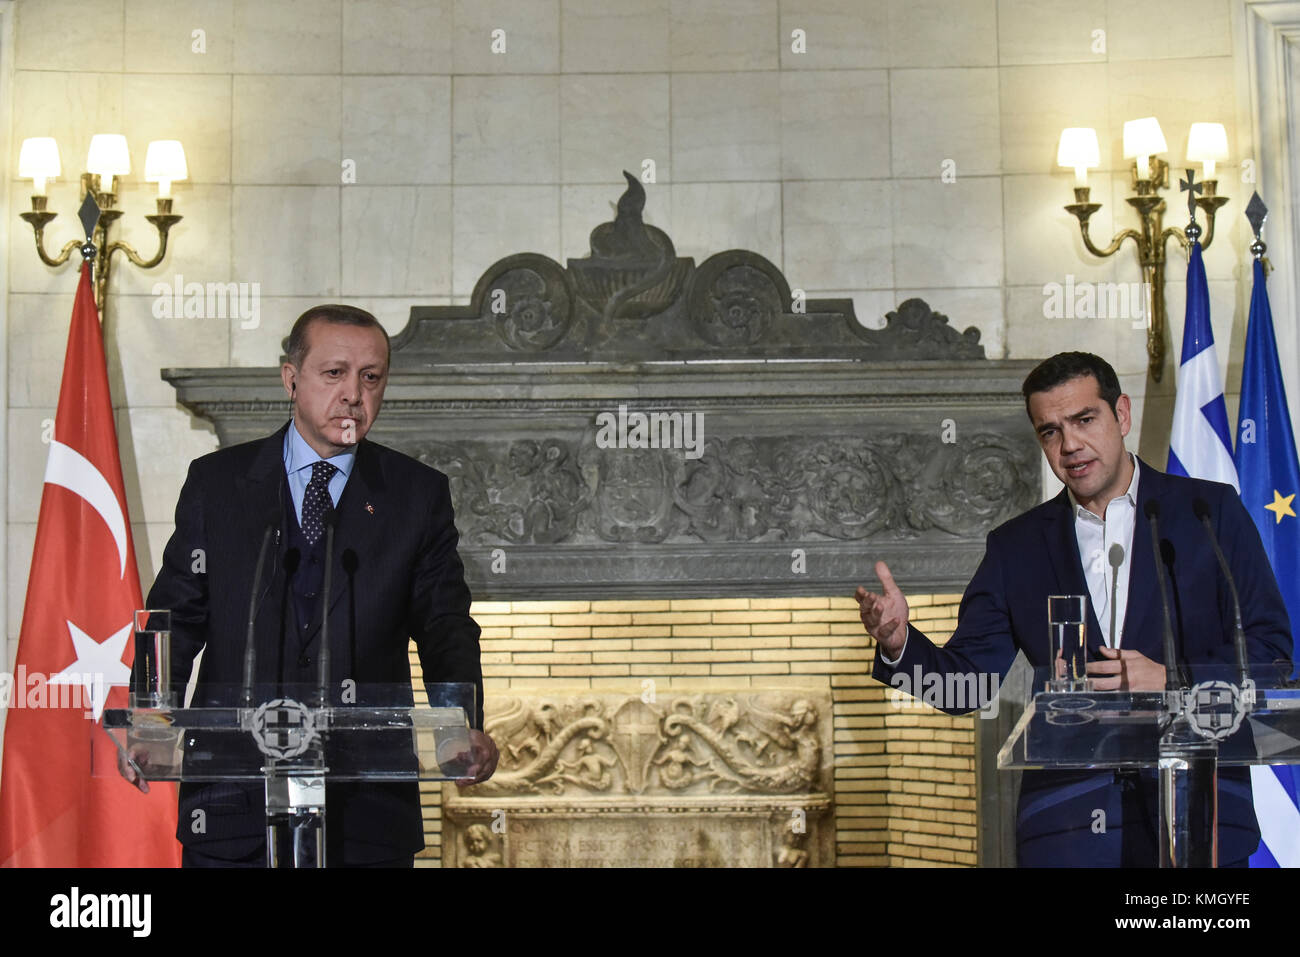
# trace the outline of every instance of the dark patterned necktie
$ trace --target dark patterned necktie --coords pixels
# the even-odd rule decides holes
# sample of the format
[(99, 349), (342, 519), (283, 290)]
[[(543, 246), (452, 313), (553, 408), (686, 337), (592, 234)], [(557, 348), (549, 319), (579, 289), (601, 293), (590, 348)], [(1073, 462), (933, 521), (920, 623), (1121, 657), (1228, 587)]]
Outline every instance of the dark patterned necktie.
[(333, 508), (327, 484), (338, 469), (329, 463), (322, 460), (314, 463), (312, 467), (312, 476), (307, 486), (303, 502), (301, 527), (304, 535), (310, 545), (315, 545), (322, 535), (324, 516)]

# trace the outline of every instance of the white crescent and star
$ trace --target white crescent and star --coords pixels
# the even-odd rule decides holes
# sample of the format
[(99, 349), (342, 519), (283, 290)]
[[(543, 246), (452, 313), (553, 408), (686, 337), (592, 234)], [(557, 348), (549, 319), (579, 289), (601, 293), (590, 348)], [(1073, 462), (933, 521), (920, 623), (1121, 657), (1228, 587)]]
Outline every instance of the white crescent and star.
[[(132, 627), (130, 622), (102, 641), (97, 641), (69, 620), (65, 620), (77, 658), (65, 669), (49, 679), (50, 684), (82, 685), (91, 703), (96, 722), (102, 715), (110, 687), (129, 685), (130, 668), (121, 661), (127, 640), (131, 637)], [(101, 516), (114, 540), (119, 554), (119, 579), (124, 577), (127, 558), (127, 526), (124, 512), (113, 488), (96, 466), (73, 448), (52, 440), (43, 483), (63, 487), (80, 497)]]
[(129, 623), (102, 641), (97, 641), (69, 620), (65, 620), (77, 656), (73, 663), (49, 679), (49, 684), (83, 685), (86, 697), (91, 700), (95, 721), (99, 720), (103, 712), (109, 688), (116, 686), (129, 686), (130, 668), (121, 661), (127, 641), (131, 636), (133, 626)]

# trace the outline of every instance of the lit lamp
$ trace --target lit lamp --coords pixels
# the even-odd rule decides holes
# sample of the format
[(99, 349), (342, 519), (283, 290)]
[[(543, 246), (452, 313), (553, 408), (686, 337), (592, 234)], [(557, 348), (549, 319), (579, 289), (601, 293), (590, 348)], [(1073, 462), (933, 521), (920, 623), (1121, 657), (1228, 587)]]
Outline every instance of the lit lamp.
[(87, 157), (87, 171), (91, 176), (96, 177), (95, 192), (114, 196), (114, 177), (130, 174), (130, 158), (126, 138), (119, 134), (96, 134), (92, 138)]
[(19, 164), (19, 178), (33, 180), (33, 196), (45, 198), (47, 181), (59, 177), (61, 173), (61, 164), (56, 141), (51, 137), (35, 137), (24, 140), (20, 151)]
[(1204, 196), (1215, 196), (1217, 184), (1216, 173), (1216, 163), (1228, 159), (1228, 149), (1225, 127), (1220, 123), (1195, 122), (1191, 126), (1188, 139), (1187, 162), (1203, 164)]
[(146, 160), (146, 180), (160, 183), (155, 214), (144, 217), (158, 231), (159, 243), (156, 255), (145, 261), (131, 245), (121, 240), (110, 241), (110, 231), (123, 212), (116, 207), (116, 179), (131, 172), (130, 154), (126, 138), (118, 134), (97, 134), (92, 137), (87, 156), (86, 172), (81, 175), (81, 193), (83, 200), (79, 215), (86, 229), (87, 240), (70, 240), (54, 258), (45, 252), (42, 231), (57, 214), (46, 210), (45, 188), (47, 180), (62, 175), (57, 146), (53, 138), (39, 137), (23, 140), (19, 161), (19, 177), (33, 180), (32, 210), (20, 216), (32, 225), (38, 257), (48, 266), (57, 267), (66, 262), (74, 249), (79, 249), (92, 264), (96, 303), (102, 317), (112, 255), (120, 251), (136, 266), (147, 269), (157, 266), (165, 256), (169, 231), (182, 217), (172, 214), (171, 183), (188, 177), (183, 148), (179, 141), (157, 141), (149, 144)]
[(147, 182), (155, 182), (159, 183), (158, 200), (166, 199), (170, 208), (171, 186), (172, 182), (186, 179), (188, 175), (187, 164), (182, 144), (176, 140), (151, 141), (147, 150), (145, 178)]
[[(1167, 241), (1173, 237), (1187, 251), (1201, 228), (1193, 223), (1188, 236), (1183, 229), (1162, 226), (1166, 203), (1158, 193), (1169, 185), (1168, 164), (1160, 157), (1169, 149), (1156, 117), (1148, 117), (1123, 123), (1123, 156), (1131, 161), (1131, 184), (1134, 194), (1125, 200), (1140, 216), (1140, 228), (1120, 230), (1104, 249), (1096, 247), (1089, 234), (1089, 218), (1103, 207), (1090, 201), (1090, 191), (1086, 184), (1086, 169), (1098, 164), (1095, 132), (1087, 129), (1064, 129), (1058, 149), (1058, 164), (1075, 168), (1075, 202), (1064, 208), (1078, 220), (1085, 248), (1096, 257), (1105, 258), (1115, 254), (1126, 239), (1135, 243), (1147, 293), (1149, 375), (1158, 382), (1162, 379), (1165, 354), (1165, 323), (1164, 271)], [(1215, 213), (1228, 199), (1215, 195), (1213, 175), (1215, 161), (1227, 158), (1226, 135), (1221, 124), (1194, 124), (1189, 139), (1189, 160), (1205, 163), (1204, 195), (1194, 197), (1195, 206), (1203, 211), (1207, 220), (1202, 247), (1208, 248), (1214, 236)]]
[[(1162, 131), (1156, 118), (1148, 117), (1125, 122), (1123, 128), (1123, 154), (1125, 159), (1134, 159), (1136, 164), (1136, 177), (1139, 195), (1144, 192), (1141, 184), (1155, 182), (1167, 185), (1167, 164), (1158, 159), (1158, 155), (1167, 152), (1168, 148)], [(1152, 175), (1152, 160), (1155, 160), (1155, 176)]]
[(1096, 132), (1094, 128), (1067, 128), (1062, 131), (1058, 147), (1057, 162), (1059, 166), (1073, 168), (1075, 172), (1075, 189), (1087, 188), (1087, 170), (1100, 166), (1099, 147)]

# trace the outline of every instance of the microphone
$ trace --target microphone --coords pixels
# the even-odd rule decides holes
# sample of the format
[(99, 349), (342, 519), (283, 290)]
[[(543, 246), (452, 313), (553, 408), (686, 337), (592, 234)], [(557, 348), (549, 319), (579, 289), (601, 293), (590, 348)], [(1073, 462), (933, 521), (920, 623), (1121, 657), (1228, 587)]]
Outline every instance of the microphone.
[(321, 645), (318, 661), (318, 699), (320, 707), (325, 707), (329, 703), (328, 691), (330, 656), (329, 631), (329, 607), (332, 582), (332, 570), (335, 528), (337, 521), (337, 511), (331, 507), (324, 514), (322, 520), (325, 538), (324, 564), (322, 590), (322, 614), (320, 635)]
[(1211, 511), (1204, 499), (1197, 497), (1193, 503), (1193, 510), (1205, 529), (1222, 572), (1228, 584), (1233, 606), (1234, 620), (1234, 646), (1239, 682), (1244, 684), (1248, 678), (1248, 660), (1238, 590), (1228, 563), (1219, 543), (1211, 521)]
[(1117, 602), (1119, 570), (1125, 560), (1125, 550), (1117, 541), (1109, 548), (1108, 559), (1112, 572), (1112, 584), (1110, 606), (1110, 647), (1118, 647), (1118, 636), (1116, 631), (1117, 619)]
[(256, 616), (261, 598), (260, 592), (267, 552), (273, 532), (278, 542), (279, 521), (275, 520), (269, 523), (264, 530), (256, 564), (254, 577), (250, 595), (245, 644), (242, 701), (243, 707), (252, 707), (256, 654), (254, 637)]
[(1178, 663), (1172, 625), (1172, 619), (1167, 591), (1165, 571), (1160, 558), (1162, 551), (1158, 530), (1159, 504), (1152, 498), (1145, 503), (1144, 512), (1148, 520), (1152, 540), (1153, 558), (1162, 605), (1164, 629), (1163, 636), (1163, 654), (1165, 661), (1167, 678), (1165, 691), (1178, 691), (1185, 682), (1181, 667)]

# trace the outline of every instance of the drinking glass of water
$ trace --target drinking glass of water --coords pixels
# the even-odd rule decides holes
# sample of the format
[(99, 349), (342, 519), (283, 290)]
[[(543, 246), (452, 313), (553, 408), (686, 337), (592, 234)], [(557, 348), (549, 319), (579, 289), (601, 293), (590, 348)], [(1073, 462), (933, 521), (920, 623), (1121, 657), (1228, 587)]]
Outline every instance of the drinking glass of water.
[(169, 610), (135, 610), (134, 617), (135, 649), (132, 682), (132, 706), (136, 708), (161, 709), (169, 708), (173, 705), (170, 686), (171, 661), (170, 656), (171, 619)]
[(1080, 692), (1088, 690), (1086, 666), (1087, 595), (1055, 595), (1048, 597), (1048, 608), (1050, 643), (1050, 658), (1053, 676), (1047, 684), (1050, 692)]

